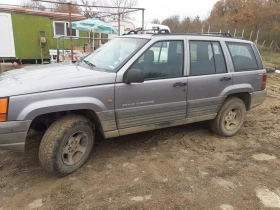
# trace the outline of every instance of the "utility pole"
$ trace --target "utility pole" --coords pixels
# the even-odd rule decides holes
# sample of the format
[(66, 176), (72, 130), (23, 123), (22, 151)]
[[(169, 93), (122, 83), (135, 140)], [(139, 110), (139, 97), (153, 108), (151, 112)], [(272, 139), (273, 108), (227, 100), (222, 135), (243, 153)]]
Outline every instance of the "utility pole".
[(144, 30), (144, 9), (142, 9), (142, 30)]
[(120, 16), (121, 16), (119, 12), (118, 14), (118, 36), (120, 36)]
[(71, 3), (68, 3), (69, 17), (70, 31), (70, 41), (71, 55), (71, 60), (73, 63), (73, 47), (72, 32), (72, 21), (71, 12), (72, 8), (71, 5), (72, 7)]

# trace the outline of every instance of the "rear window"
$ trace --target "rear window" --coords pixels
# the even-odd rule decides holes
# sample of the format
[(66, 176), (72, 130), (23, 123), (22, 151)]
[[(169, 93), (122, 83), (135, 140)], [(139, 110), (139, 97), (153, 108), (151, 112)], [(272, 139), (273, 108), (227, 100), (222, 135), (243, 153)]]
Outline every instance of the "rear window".
[(242, 71), (246, 71), (255, 70), (259, 69), (256, 58), (251, 45), (246, 43), (235, 43), (227, 42), (227, 46), (230, 52), (235, 70), (235, 71), (239, 72)]

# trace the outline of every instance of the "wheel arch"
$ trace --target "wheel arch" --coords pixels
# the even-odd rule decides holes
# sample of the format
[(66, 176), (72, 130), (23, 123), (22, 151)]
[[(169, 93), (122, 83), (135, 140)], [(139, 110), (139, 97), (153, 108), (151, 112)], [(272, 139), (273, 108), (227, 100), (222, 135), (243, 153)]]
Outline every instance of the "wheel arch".
[(251, 93), (247, 92), (239, 92), (237, 93), (232, 93), (228, 95), (227, 96), (224, 101), (228, 99), (229, 98), (236, 97), (242, 100), (244, 103), (246, 107), (247, 112), (248, 111), (250, 110), (251, 102)]
[(60, 118), (69, 115), (80, 115), (86, 117), (92, 124), (92, 126), (99, 130), (99, 131), (103, 133), (103, 128), (99, 118), (96, 112), (90, 109), (74, 109), (76, 110), (72, 110), (52, 112), (41, 114), (35, 117), (32, 121), (29, 129), (40, 130), (45, 130), (54, 122)]

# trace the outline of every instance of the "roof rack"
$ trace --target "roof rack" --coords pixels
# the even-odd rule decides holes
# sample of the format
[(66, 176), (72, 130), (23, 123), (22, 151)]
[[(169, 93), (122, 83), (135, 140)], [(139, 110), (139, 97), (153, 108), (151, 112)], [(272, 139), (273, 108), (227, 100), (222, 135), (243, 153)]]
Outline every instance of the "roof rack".
[(231, 37), (233, 36), (229, 33), (216, 32), (212, 32), (210, 33), (201, 33), (201, 35), (214, 35), (227, 37)]
[[(235, 39), (239, 39), (244, 40), (244, 38), (242, 37), (234, 37), (229, 33), (228, 33), (213, 32), (209, 33), (170, 33), (165, 35), (182, 35), (197, 36), (206, 36), (219, 37), (230, 38)], [(156, 35), (164, 35), (162, 34), (153, 34)]]
[(151, 29), (142, 30), (142, 28), (137, 28), (136, 30), (132, 30), (130, 31), (126, 34), (123, 35), (139, 34), (170, 34), (170, 31), (167, 29), (161, 29), (158, 27), (154, 27)]
[(220, 36), (234, 38), (230, 33), (224, 33), (216, 32), (213, 32), (209, 33), (173, 33), (169, 35), (192, 35), (207, 36)]
[(239, 39), (243, 39), (241, 40), (245, 39), (241, 37), (234, 37), (230, 34), (232, 33), (224, 32), (219, 32), (201, 33), (170, 33), (170, 31), (166, 29), (162, 29), (156, 30), (153, 26), (153, 29), (143, 30), (141, 29), (143, 28), (137, 28), (136, 30), (132, 30), (125, 34), (123, 35), (141, 34), (153, 34), (153, 36), (160, 35), (181, 35), (198, 36), (205, 36), (220, 37), (228, 38)]

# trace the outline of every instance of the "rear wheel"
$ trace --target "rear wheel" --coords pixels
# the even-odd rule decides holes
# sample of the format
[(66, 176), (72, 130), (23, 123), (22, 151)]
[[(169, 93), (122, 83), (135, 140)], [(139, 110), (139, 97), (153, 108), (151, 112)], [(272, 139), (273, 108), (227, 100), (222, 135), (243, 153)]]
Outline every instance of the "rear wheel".
[(222, 136), (226, 136), (227, 137), (232, 136), (238, 133), (244, 122), (246, 114), (246, 108), (244, 103), (241, 99), (234, 97), (226, 99), (226, 100), (218, 112), (218, 113), (215, 119), (211, 121), (210, 126), (212, 131), (217, 134)]
[(85, 117), (76, 115), (72, 115), (70, 116), (66, 116), (56, 121), (49, 127), (42, 140), (40, 145), (39, 154), (39, 159), (43, 168), (49, 172), (58, 174), (62, 175), (66, 175), (71, 173), (75, 171), (83, 165), (89, 156), (93, 146), (94, 142), (94, 132), (91, 123)]

